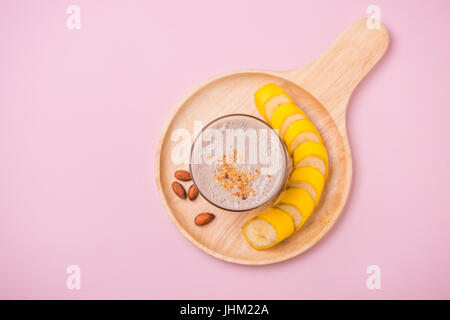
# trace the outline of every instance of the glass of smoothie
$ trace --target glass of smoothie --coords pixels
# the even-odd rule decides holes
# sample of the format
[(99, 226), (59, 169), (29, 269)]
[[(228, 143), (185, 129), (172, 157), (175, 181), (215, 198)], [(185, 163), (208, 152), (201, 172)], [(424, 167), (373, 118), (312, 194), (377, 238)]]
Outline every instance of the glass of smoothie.
[(199, 192), (205, 199), (217, 207), (229, 211), (248, 211), (262, 206), (276, 197), (282, 191), (287, 175), (287, 154), (280, 138), (277, 133), (264, 121), (252, 116), (243, 114), (231, 114), (217, 118), (205, 126), (195, 139), (191, 149), (190, 162), (191, 177)]

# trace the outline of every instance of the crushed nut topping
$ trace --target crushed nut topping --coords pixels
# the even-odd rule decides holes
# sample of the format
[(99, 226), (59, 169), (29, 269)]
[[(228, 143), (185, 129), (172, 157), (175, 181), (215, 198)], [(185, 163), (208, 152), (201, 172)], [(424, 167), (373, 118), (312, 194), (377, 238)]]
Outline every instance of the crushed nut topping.
[(214, 176), (215, 180), (225, 189), (231, 191), (233, 196), (241, 198), (243, 200), (247, 199), (250, 194), (255, 196), (255, 191), (250, 186), (250, 182), (256, 178), (260, 173), (259, 169), (255, 169), (255, 173), (251, 173), (246, 170), (246, 168), (239, 169), (237, 166), (237, 161), (238, 155), (235, 149), (228, 155), (223, 155), (222, 159), (218, 159), (217, 162), (219, 166), (215, 171)]

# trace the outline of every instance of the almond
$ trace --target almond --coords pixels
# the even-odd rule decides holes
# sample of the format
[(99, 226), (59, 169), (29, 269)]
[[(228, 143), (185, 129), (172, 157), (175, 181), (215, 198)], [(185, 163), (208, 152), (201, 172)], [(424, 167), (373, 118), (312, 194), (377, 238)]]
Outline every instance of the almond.
[(172, 188), (175, 194), (182, 199), (186, 199), (186, 192), (184, 188), (179, 182), (175, 181), (173, 181), (172, 184)]
[(194, 184), (190, 186), (188, 190), (188, 196), (189, 200), (193, 201), (194, 200), (196, 199), (198, 195), (198, 190), (197, 188)]
[(205, 225), (211, 222), (215, 217), (215, 215), (211, 213), (201, 213), (197, 215), (194, 221), (196, 225), (201, 226)]
[(176, 179), (183, 181), (187, 181), (191, 180), (191, 176), (189, 171), (183, 170), (177, 170), (174, 175)]

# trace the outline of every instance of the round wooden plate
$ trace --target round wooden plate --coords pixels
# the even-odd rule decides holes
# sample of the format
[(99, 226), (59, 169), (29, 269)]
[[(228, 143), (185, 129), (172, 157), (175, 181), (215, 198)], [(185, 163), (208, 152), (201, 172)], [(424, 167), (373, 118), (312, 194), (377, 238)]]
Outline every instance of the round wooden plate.
[[(283, 261), (302, 253), (320, 240), (333, 225), (343, 209), (350, 189), (352, 173), (352, 163), (345, 123), (345, 110), (351, 93), (359, 82), (383, 55), (388, 45), (389, 40), (387, 32), (383, 26), (379, 29), (369, 29), (366, 25), (366, 20), (362, 19), (350, 26), (322, 56), (307, 66), (293, 71), (281, 72), (246, 70), (221, 75), (206, 82), (193, 91), (178, 105), (168, 121), (161, 136), (156, 156), (156, 181), (162, 201), (171, 219), (184, 236), (201, 249), (215, 257), (230, 262), (249, 265), (262, 265)], [(178, 129), (189, 130), (191, 142), (194, 137), (194, 121), (201, 121), (204, 126), (215, 118), (231, 113), (242, 113), (260, 117), (254, 105), (253, 94), (260, 87), (272, 81), (285, 90), (304, 111), (319, 130), (329, 154), (330, 172), (319, 203), (310, 217), (300, 231), (272, 248), (259, 251), (250, 247), (241, 234), (241, 225), (264, 208), (242, 213), (225, 211), (215, 207), (200, 196), (194, 201), (180, 199), (172, 191), (171, 184), (174, 179), (174, 172), (179, 169), (188, 170), (188, 163), (175, 163), (172, 153), (180, 141), (172, 141), (172, 134)], [(213, 212), (217, 218), (207, 226), (198, 227), (193, 222), (196, 215), (201, 212)], [(187, 189), (192, 182), (182, 183)]]

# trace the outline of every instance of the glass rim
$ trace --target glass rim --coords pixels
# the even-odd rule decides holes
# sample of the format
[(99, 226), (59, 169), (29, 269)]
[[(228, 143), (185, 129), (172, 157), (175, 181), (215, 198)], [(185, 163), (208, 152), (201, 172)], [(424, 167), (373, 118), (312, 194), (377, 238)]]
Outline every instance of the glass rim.
[[(200, 195), (208, 202), (218, 208), (226, 211), (237, 212), (245, 212), (253, 210), (262, 207), (280, 193), (283, 188), (285, 182), (287, 169), (287, 154), (286, 149), (282, 140), (278, 133), (265, 121), (255, 116), (249, 114), (237, 113), (234, 113), (220, 116), (212, 120), (204, 126), (194, 139), (191, 147), (189, 161), (189, 170), (191, 177), (192, 181)], [(225, 118), (232, 117), (236, 117), (236, 116), (252, 118), (260, 122), (269, 129), (275, 132), (279, 143), (283, 152), (284, 176), (282, 181), (285, 181), (280, 184), (279, 190), (270, 198), (266, 201), (260, 204), (250, 208), (244, 209), (235, 209), (225, 208), (215, 203), (203, 194), (201, 190), (195, 180), (192, 168), (192, 159), (193, 155), (194, 147), (198, 139), (206, 129), (216, 122)]]

